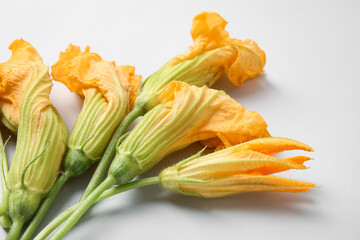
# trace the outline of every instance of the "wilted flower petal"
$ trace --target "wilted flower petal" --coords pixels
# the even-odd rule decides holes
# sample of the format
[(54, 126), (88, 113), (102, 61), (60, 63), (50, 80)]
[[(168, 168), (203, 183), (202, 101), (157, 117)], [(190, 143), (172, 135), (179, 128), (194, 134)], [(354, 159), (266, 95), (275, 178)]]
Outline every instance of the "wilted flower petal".
[(11, 58), (6, 62), (0, 64), (0, 99), (1, 119), (5, 126), (15, 133), (16, 133), (19, 123), (19, 119), (20, 105), (26, 91), (27, 92), (32, 85), (34, 80), (33, 71), (38, 72), (35, 74), (40, 74), (45, 71), (47, 71), (47, 66), (43, 64), (42, 59), (34, 47), (24, 40), (20, 39), (21, 40), (16, 40), (8, 47), (12, 52)]

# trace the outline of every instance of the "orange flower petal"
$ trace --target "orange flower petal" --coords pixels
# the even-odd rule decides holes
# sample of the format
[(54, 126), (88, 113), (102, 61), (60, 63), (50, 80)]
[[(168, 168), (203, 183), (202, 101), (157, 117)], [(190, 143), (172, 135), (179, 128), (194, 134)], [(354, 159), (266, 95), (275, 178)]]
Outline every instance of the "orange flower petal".
[(201, 53), (226, 46), (230, 46), (226, 50), (231, 53), (231, 57), (226, 57), (226, 62), (222, 63), (225, 68), (225, 72), (229, 79), (236, 85), (241, 85), (246, 79), (255, 77), (262, 72), (266, 62), (265, 52), (259, 47), (257, 43), (249, 39), (243, 41), (235, 38), (230, 38), (229, 34), (225, 29), (227, 22), (218, 14), (214, 12), (204, 12), (199, 14), (194, 18), (191, 30), (191, 34), (194, 42), (194, 45), (189, 48), (191, 50), (179, 55), (170, 61), (171, 65), (175, 65), (186, 60), (192, 59)]
[(273, 155), (284, 151), (293, 150), (302, 150), (311, 152), (314, 151), (311, 147), (295, 140), (285, 138), (275, 137), (271, 137), (269, 138), (264, 138), (256, 139), (252, 141), (249, 141), (240, 145), (236, 148), (236, 151), (240, 151), (251, 150), (259, 152), (265, 154), (269, 155)]
[(317, 186), (315, 184), (273, 176), (247, 175), (238, 174), (236, 175), (232, 175), (227, 178), (223, 178), (218, 180), (214, 180), (209, 183), (179, 183), (179, 190), (187, 192), (194, 192), (204, 197), (211, 198), (222, 197), (246, 192), (267, 191), (290, 192), (294, 193), (307, 191)]
[[(115, 129), (133, 106), (137, 93), (140, 84), (141, 76), (134, 74), (136, 69), (132, 66), (116, 66), (114, 62), (107, 61), (103, 60), (98, 54), (91, 52), (88, 46), (83, 53), (79, 47), (70, 44), (65, 52), (61, 52), (57, 63), (52, 66), (52, 75), (54, 79), (63, 83), (72, 91), (77, 93), (84, 98), (84, 104), (75, 124), (69, 139), (68, 144), (69, 149), (76, 152), (81, 150), (81, 154), (85, 154), (85, 158), (90, 158), (89, 162), (94, 161), (102, 155)], [(73, 159), (69, 155), (73, 154), (70, 150), (65, 160), (65, 166), (68, 162), (67, 159)], [(78, 163), (75, 163), (75, 168)]]
[(8, 47), (12, 52), (11, 58), (6, 62), (0, 64), (0, 108), (2, 112), (1, 119), (6, 126), (12, 131), (16, 132), (19, 124), (19, 118), (20, 104), (25, 92), (29, 85), (34, 80), (31, 76), (47, 71), (47, 66), (43, 64), (42, 59), (34, 47), (29, 43), (21, 39), (17, 39)]
[[(249, 111), (223, 92), (221, 92), (207, 88), (203, 90), (199, 88), (192, 86), (182, 82), (172, 82), (160, 98), (164, 102), (169, 102), (172, 106), (172, 111), (175, 113), (179, 109), (184, 107), (185, 102), (192, 102), (191, 98), (201, 98), (204, 103), (209, 102), (203, 110), (203, 114), (199, 113), (199, 116), (208, 114), (207, 117), (200, 118), (198, 123), (194, 122), (194, 127), (188, 131), (188, 135), (175, 144), (180, 146), (186, 142), (190, 143), (198, 141), (213, 148), (226, 145), (234, 145), (257, 138), (266, 137), (270, 136), (267, 130), (267, 124), (259, 114), (253, 111)], [(212, 96), (217, 93), (216, 97)]]

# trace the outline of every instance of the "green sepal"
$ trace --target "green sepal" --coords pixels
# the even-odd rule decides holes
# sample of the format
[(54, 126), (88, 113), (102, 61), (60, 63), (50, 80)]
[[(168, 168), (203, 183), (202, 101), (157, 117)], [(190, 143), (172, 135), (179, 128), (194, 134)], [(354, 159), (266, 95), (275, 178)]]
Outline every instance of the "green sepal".
[(119, 138), (116, 144), (116, 150), (122, 142), (131, 132), (132, 131), (130, 131), (126, 133)]
[[(37, 210), (40, 204), (41, 200), (44, 196), (41, 196), (41, 194), (24, 189), (15, 189), (17, 190), (12, 190), (9, 199), (9, 210), (9, 214), (11, 217), (13, 221), (18, 221), (25, 222), (29, 220)], [(21, 204), (21, 206), (18, 205)]]
[(92, 159), (87, 156), (86, 155), (83, 150), (79, 149), (77, 149), (69, 148), (65, 158), (64, 163), (65, 171), (72, 173), (69, 175), (74, 176), (78, 176), (84, 173), (90, 166), (95, 160)]
[(2, 198), (0, 206), (0, 216), (5, 214), (8, 208), (9, 194), (10, 194), (8, 184), (8, 167), (6, 155), (5, 151), (5, 147), (10, 138), (10, 136), (5, 143), (6, 144), (3, 144), (3, 140), (0, 132), (1, 149), (0, 158), (1, 177), (2, 187)]
[(206, 145), (204, 148), (197, 153), (192, 156), (191, 156), (188, 158), (181, 161), (175, 165), (177, 169), (178, 169), (185, 164), (199, 157), (201, 157), (201, 155), (205, 150), (207, 147)]
[(47, 143), (43, 150), (32, 160), (26, 165), (21, 175), (21, 184), (22, 188), (26, 189), (27, 187), (25, 183), (25, 175), (30, 166), (36, 162), (38, 160), (39, 160), (42, 155), (43, 155), (47, 148), (49, 144), (50, 143)]
[(116, 154), (116, 155), (110, 167), (109, 171), (109, 175), (112, 176), (116, 180), (116, 184), (121, 185), (127, 183), (140, 173), (141, 171), (138, 166), (131, 153), (119, 153), (121, 154)]

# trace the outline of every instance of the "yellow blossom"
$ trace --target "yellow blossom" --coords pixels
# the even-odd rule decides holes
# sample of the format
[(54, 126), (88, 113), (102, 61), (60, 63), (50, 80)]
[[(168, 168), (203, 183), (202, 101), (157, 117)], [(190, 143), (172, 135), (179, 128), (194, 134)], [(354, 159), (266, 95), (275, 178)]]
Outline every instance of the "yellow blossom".
[(9, 47), (13, 52), (9, 61), (1, 65), (2, 91), (6, 91), (2, 95), (2, 110), (4, 114), (3, 122), (14, 129), (18, 128), (18, 134), (16, 147), (14, 155), (9, 171), (7, 185), (9, 188), (9, 207), (8, 211), (10, 216), (14, 222), (9, 234), (9, 239), (14, 238), (18, 234), (22, 226), (36, 211), (41, 201), (51, 189), (58, 175), (64, 153), (66, 148), (67, 134), (67, 129), (62, 119), (49, 100), (49, 96), (52, 85), (52, 80), (49, 75), (47, 66), (42, 61), (36, 50), (28, 42), (22, 40), (15, 40)]
[(22, 40), (16, 40), (8, 47), (12, 52), (11, 58), (6, 62), (0, 64), (0, 99), (1, 119), (5, 126), (15, 133), (16, 133), (19, 123), (20, 104), (25, 92), (32, 86), (32, 76), (34, 69), (40, 73), (47, 70), (47, 66), (43, 64), (42, 59), (35, 49), (27, 42), (21, 39)]
[(144, 108), (146, 112), (158, 104), (160, 95), (172, 81), (182, 81), (199, 87), (204, 85), (211, 86), (225, 74), (234, 85), (241, 85), (246, 79), (255, 77), (264, 71), (266, 59), (264, 51), (260, 49), (256, 42), (249, 39), (241, 40), (229, 37), (229, 33), (224, 29), (227, 23), (221, 16), (214, 12), (204, 12), (199, 14), (194, 18), (191, 30), (191, 34), (194, 44), (188, 51), (178, 55), (172, 59), (156, 72), (146, 79), (142, 86), (142, 91), (135, 103), (135, 108)]
[(171, 190), (175, 190), (183, 194), (210, 198), (221, 197), (240, 193), (256, 191), (304, 192), (316, 186), (315, 184), (268, 175), (290, 169), (306, 169), (303, 163), (311, 158), (303, 156), (298, 156), (282, 159), (271, 155), (287, 150), (296, 150), (313, 151), (312, 148), (302, 143), (290, 139), (269, 137), (250, 141), (245, 143), (227, 148), (201, 157), (201, 153), (184, 160), (173, 166), (167, 168), (161, 172), (160, 177), (161, 182), (164, 187)]
[(261, 116), (257, 113), (246, 109), (222, 91), (213, 90), (205, 86), (201, 87), (191, 86), (183, 82), (173, 82), (160, 97), (162, 103), (148, 112), (132, 131), (124, 141), (117, 149), (117, 153), (110, 168), (109, 174), (113, 175), (117, 180), (119, 185), (127, 182), (137, 175), (149, 169), (167, 155), (175, 151), (183, 148), (196, 141), (203, 141), (204, 144), (211, 143), (210, 147), (220, 149), (226, 146), (233, 145), (257, 138), (270, 136), (267, 130), (267, 125)]
[(64, 83), (70, 90), (79, 94), (84, 100), (84, 105), (75, 123), (68, 142), (68, 151), (65, 160), (65, 167), (71, 171), (74, 175), (78, 175), (82, 173), (95, 161), (101, 157), (113, 133), (117, 126), (131, 109), (137, 95), (137, 90), (140, 84), (140, 75), (134, 75), (135, 68), (131, 66), (121, 66), (117, 67), (114, 62), (105, 61), (97, 54), (91, 52), (88, 46), (83, 53), (79, 47), (70, 44), (65, 52), (60, 53), (59, 61), (52, 66), (52, 75), (55, 80)]

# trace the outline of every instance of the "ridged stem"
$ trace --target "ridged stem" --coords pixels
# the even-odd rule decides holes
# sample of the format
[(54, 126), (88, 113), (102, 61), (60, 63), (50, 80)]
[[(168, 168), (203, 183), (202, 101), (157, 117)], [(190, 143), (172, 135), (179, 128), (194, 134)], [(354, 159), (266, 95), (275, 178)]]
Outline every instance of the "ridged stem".
[(63, 238), (72, 228), (85, 213), (95, 202), (100, 195), (113, 184), (116, 182), (113, 176), (108, 176), (87, 198), (80, 202), (79, 206), (75, 211), (67, 220), (55, 233), (50, 239), (51, 240), (59, 240)]
[[(115, 187), (112, 188), (107, 190), (99, 196), (96, 200), (96, 202), (98, 202), (104, 199), (123, 192), (133, 189), (146, 186), (160, 183), (159, 177), (154, 177), (146, 178), (130, 182), (130, 183)], [(77, 203), (60, 214), (49, 224), (38, 234), (34, 240), (44, 240), (49, 235), (60, 225), (71, 216), (74, 211), (79, 207), (80, 203)]]
[(52, 203), (56, 197), (67, 180), (67, 179), (71, 177), (71, 175), (70, 171), (64, 173), (64, 175), (60, 176), (51, 190), (43, 201), (40, 207), (33, 218), (20, 239), (21, 240), (30, 240), (32, 236), (35, 232), (44, 217)]

